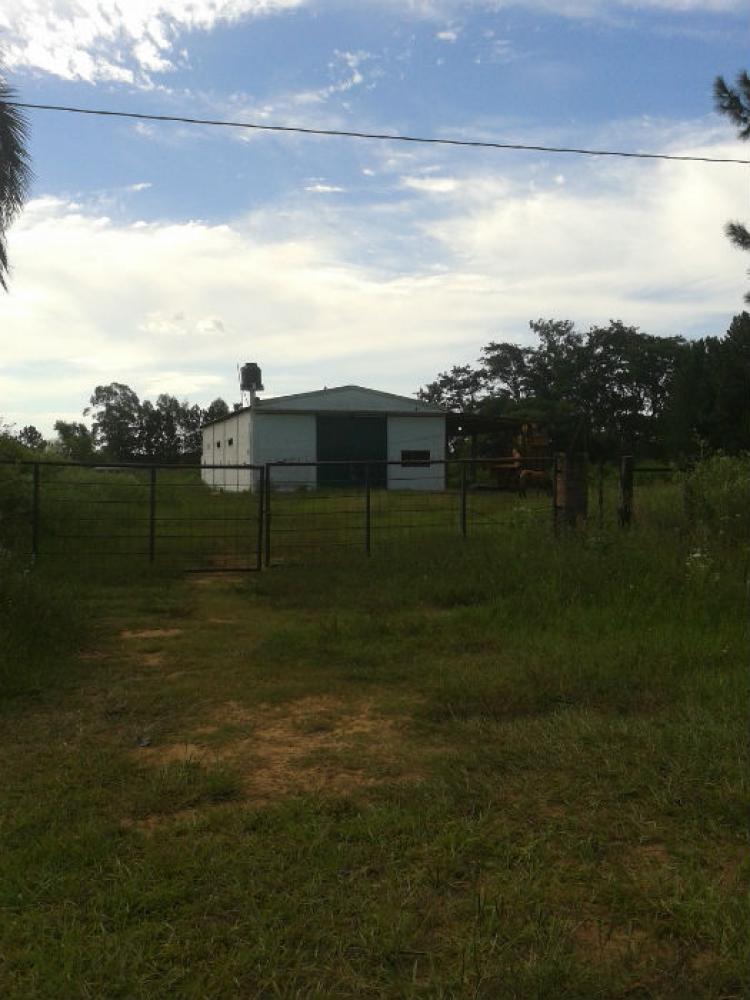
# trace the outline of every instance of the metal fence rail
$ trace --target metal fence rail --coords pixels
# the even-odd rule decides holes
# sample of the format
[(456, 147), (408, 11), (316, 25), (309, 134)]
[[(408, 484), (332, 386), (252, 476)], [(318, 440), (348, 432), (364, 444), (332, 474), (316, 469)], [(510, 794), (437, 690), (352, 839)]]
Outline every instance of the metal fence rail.
[(102, 562), (109, 559), (166, 563), (185, 570), (216, 571), (247, 571), (261, 568), (264, 468), (248, 465), (233, 467), (231, 473), (247, 477), (252, 490), (231, 489), (231, 483), (219, 494), (203, 482), (205, 466), (119, 463), (0, 462), (0, 543), (17, 552), (41, 559), (80, 563)]
[(337, 462), (279, 462), (260, 465), (178, 465), (126, 463), (0, 462), (0, 545), (38, 558), (74, 563), (113, 560), (166, 564), (188, 571), (256, 570), (266, 566), (324, 556), (337, 550), (352, 549), (369, 554), (384, 547), (438, 538), (481, 537), (550, 520), (556, 525), (565, 508), (558, 503), (559, 458), (535, 456), (533, 460), (516, 458)]
[(514, 525), (551, 515), (552, 458), (546, 486), (539, 483), (522, 497), (518, 491), (518, 461), (505, 458), (493, 460), (432, 460), (419, 463), (387, 462), (295, 462), (269, 463), (266, 468), (264, 559), (266, 565), (303, 559), (310, 554), (345, 549), (358, 549), (370, 554), (376, 547), (431, 536), (472, 536), (500, 525)]

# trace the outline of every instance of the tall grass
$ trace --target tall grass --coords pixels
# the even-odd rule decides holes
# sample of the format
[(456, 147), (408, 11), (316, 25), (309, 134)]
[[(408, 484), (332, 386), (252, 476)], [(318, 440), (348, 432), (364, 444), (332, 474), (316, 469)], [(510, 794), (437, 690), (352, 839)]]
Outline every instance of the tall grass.
[[(747, 997), (746, 961), (747, 651), (743, 533), (720, 534), (714, 506), (686, 516), (680, 482), (644, 487), (630, 531), (609, 524), (554, 535), (549, 519), (485, 525), (480, 533), (406, 536), (364, 552), (331, 549), (321, 557), (205, 586), (113, 577), (79, 601), (41, 570), (15, 565), (0, 624), (49, 686), (74, 648), (81, 607), (101, 621), (96, 669), (41, 706), (15, 700), (5, 714), (20, 722), (0, 746), (5, 771), (0, 848), (0, 993), (13, 999), (89, 996), (193, 1000), (365, 997), (375, 1000), (542, 1000), (715, 999)], [(254, 784), (278, 751), (285, 763), (274, 792)], [(334, 792), (325, 780), (354, 774), (367, 779)], [(345, 736), (351, 714), (380, 722)], [(712, 498), (717, 479), (693, 482), (696, 495)], [(78, 578), (73, 564), (57, 573), (68, 588)], [(294, 784), (311, 770), (322, 778), (320, 786)], [(295, 762), (284, 755), (290, 742), (307, 751)]]
[(80, 589), (74, 580), (57, 578), (35, 570), (30, 562), (21, 560), (0, 549), (0, 682), (0, 699), (40, 691), (69, 677), (72, 657), (86, 635), (85, 610), (81, 601)]

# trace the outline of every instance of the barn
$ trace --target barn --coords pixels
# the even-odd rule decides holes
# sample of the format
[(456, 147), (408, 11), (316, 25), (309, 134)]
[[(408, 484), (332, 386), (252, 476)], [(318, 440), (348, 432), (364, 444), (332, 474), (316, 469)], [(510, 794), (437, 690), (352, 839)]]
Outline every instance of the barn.
[(290, 463), (286, 468), (273, 470), (273, 483), (289, 488), (363, 484), (366, 462), (374, 463), (369, 468), (370, 483), (375, 488), (441, 490), (445, 485), (445, 467), (441, 463), (446, 459), (446, 413), (440, 407), (411, 398), (355, 385), (348, 385), (266, 399), (253, 398), (249, 406), (239, 407), (232, 414), (203, 426), (202, 466), (219, 466), (202, 470), (203, 481), (216, 488), (245, 490), (255, 488), (257, 476), (230, 467), (243, 464)]

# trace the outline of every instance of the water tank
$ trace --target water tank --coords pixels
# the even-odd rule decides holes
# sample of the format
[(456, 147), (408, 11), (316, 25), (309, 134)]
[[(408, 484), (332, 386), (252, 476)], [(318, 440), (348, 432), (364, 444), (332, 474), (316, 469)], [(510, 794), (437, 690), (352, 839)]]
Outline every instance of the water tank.
[(257, 363), (245, 363), (240, 370), (240, 387), (241, 391), (254, 392), (263, 390), (261, 369)]

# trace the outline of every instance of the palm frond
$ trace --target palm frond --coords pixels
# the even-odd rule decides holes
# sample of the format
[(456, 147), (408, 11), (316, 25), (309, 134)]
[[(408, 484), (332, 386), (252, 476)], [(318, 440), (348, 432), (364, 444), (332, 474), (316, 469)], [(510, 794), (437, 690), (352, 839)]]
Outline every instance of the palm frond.
[(29, 189), (32, 177), (31, 163), (27, 147), (29, 135), (28, 123), (20, 110), (8, 103), (16, 98), (15, 92), (0, 78), (0, 286), (7, 291), (7, 278), (9, 267), (6, 234), (8, 228), (20, 212)]

